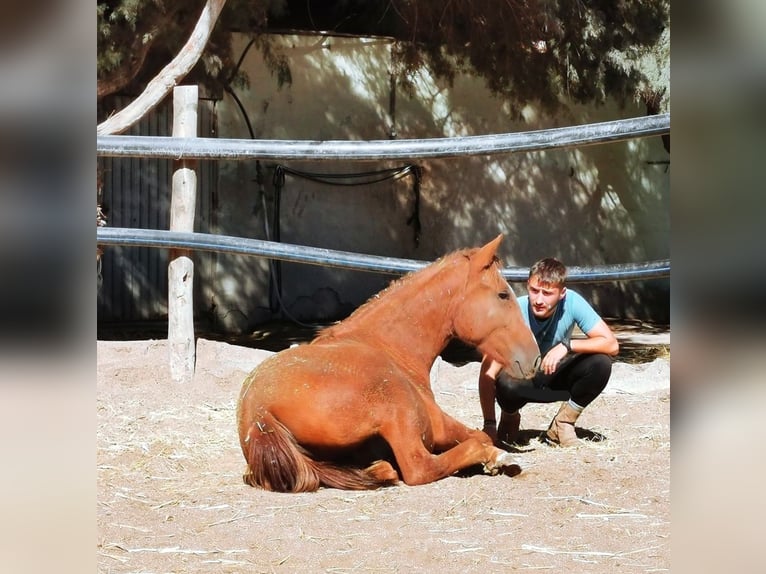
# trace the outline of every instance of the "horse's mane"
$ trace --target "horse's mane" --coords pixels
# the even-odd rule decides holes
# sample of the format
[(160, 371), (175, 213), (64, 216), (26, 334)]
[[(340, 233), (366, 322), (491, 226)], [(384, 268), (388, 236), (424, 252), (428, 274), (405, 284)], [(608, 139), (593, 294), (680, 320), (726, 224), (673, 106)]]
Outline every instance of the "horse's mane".
[(399, 297), (402, 292), (408, 292), (412, 290), (416, 293), (436, 275), (444, 269), (449, 267), (451, 262), (460, 258), (469, 258), (471, 254), (479, 249), (476, 248), (458, 250), (443, 256), (424, 268), (411, 272), (392, 282), (383, 290), (374, 295), (347, 317), (341, 321), (322, 330), (317, 337), (317, 339), (339, 335), (353, 328), (355, 324), (364, 319), (381, 305), (389, 305)]

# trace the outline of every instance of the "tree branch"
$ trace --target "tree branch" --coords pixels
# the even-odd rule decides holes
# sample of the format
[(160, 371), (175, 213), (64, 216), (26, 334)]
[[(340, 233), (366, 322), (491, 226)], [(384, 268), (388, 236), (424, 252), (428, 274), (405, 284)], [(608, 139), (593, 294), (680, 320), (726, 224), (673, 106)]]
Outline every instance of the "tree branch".
[(111, 73), (109, 78), (103, 79), (97, 81), (97, 99), (115, 92), (121, 89), (133, 80), (138, 74), (143, 64), (148, 53), (154, 42), (146, 42), (142, 41), (143, 34), (137, 35), (131, 47), (130, 52), (131, 56), (127, 64)]
[(143, 93), (127, 106), (97, 126), (97, 135), (112, 135), (122, 133), (158, 105), (171, 90), (185, 77), (198, 61), (205, 48), (226, 0), (207, 0), (200, 17), (186, 44), (182, 47), (177, 56), (150, 81)]

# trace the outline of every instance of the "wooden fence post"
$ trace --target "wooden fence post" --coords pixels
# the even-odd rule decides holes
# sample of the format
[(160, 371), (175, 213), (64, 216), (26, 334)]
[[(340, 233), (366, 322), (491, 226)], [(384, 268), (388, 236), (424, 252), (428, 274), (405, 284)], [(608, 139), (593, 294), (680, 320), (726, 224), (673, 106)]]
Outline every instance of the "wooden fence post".
[[(168, 335), (171, 379), (175, 382), (192, 382), (195, 365), (195, 339), (193, 317), (193, 283), (194, 269), (190, 250), (182, 249), (171, 249), (169, 255), (168, 280)], [(192, 232), (194, 228), (197, 180), (196, 160), (175, 160), (174, 166), (170, 212), (170, 231)], [(180, 86), (173, 89), (173, 137), (197, 137), (198, 86)]]

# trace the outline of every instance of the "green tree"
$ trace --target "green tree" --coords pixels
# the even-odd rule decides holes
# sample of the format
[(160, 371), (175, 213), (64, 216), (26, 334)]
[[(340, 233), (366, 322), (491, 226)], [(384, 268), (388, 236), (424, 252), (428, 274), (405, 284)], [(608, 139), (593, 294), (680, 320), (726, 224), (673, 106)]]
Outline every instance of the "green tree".
[[(669, 112), (669, 0), (489, 0), (482, 2), (466, 0), (234, 0), (183, 1), (179, 0), (100, 0), (97, 4), (98, 26), (98, 98), (117, 93), (140, 94), (174, 61), (190, 49), (189, 42), (205, 5), (226, 3), (192, 67), (173, 71), (217, 94), (231, 84), (246, 85), (248, 79), (238, 71), (236, 57), (231, 50), (231, 33), (238, 32), (249, 34), (281, 81), (289, 81), (289, 67), (268, 41), (268, 33), (290, 31), (329, 32), (392, 37), (395, 42), (395, 68), (401, 84), (406, 89), (416, 71), (424, 67), (448, 81), (463, 70), (474, 70), (493, 92), (505, 99), (514, 113), (531, 101), (553, 110), (564, 101), (601, 104), (609, 97), (621, 102), (631, 99), (646, 104), (648, 113)], [(173, 84), (158, 82), (169, 90)]]

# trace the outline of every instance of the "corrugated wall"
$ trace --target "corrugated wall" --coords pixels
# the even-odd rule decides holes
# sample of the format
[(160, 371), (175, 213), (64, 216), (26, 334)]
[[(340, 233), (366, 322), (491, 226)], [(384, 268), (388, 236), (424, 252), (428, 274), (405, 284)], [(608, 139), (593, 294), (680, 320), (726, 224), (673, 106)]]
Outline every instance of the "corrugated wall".
[[(97, 314), (99, 324), (167, 321), (167, 275), (168, 251), (163, 249), (109, 246), (104, 248), (99, 283)], [(107, 218), (107, 226), (150, 229), (168, 229), (171, 192), (172, 160), (135, 158), (111, 158), (99, 157), (98, 161), (102, 182), (102, 206)], [(197, 173), (198, 180), (195, 231), (210, 232), (214, 226), (213, 199), (217, 184), (217, 163), (210, 161), (200, 161)], [(168, 98), (168, 104), (161, 106), (128, 131), (131, 135), (172, 136), (172, 98)], [(216, 125), (215, 102), (201, 99), (198, 111), (198, 134), (202, 137), (216, 137)], [(212, 271), (213, 253), (194, 253), (195, 278), (207, 277)], [(115, 109), (120, 109), (130, 101), (126, 99), (114, 103)], [(195, 292), (195, 310), (203, 305)]]

